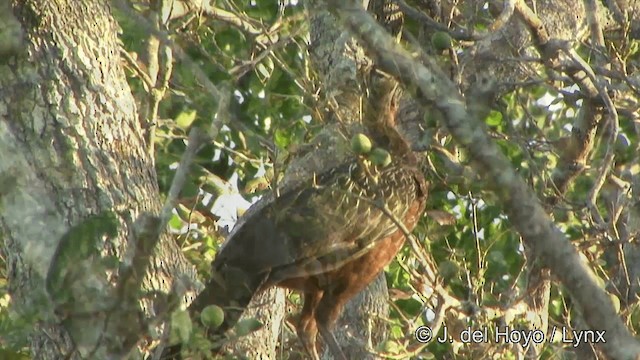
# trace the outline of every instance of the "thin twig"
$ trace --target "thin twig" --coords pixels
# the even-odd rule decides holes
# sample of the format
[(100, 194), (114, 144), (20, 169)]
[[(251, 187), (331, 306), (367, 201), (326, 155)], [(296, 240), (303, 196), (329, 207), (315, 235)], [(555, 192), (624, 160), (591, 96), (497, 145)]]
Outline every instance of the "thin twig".
[(480, 40), (487, 35), (478, 33), (474, 29), (474, 33), (469, 33), (465, 30), (461, 29), (455, 30), (451, 30), (445, 25), (439, 23), (423, 12), (409, 5), (403, 0), (391, 0), (398, 5), (402, 12), (409, 17), (438, 31), (448, 32), (454, 39), (465, 41), (471, 41)]
[(221, 98), (223, 96), (223, 92), (215, 85), (211, 82), (206, 74), (184, 51), (183, 49), (170, 39), (166, 32), (154, 29), (148, 20), (131, 8), (131, 4), (126, 3), (124, 0), (115, 0), (115, 3), (119, 9), (135, 20), (147, 31), (158, 37), (160, 41), (171, 48), (179, 60), (188, 66), (196, 78), (215, 99)]
[(605, 182), (613, 166), (615, 159), (615, 153), (614, 148), (619, 132), (619, 119), (617, 111), (613, 102), (607, 91), (608, 86), (603, 81), (599, 81), (592, 69), (573, 49), (565, 49), (565, 52), (575, 63), (580, 65), (582, 69), (589, 77), (595, 85), (601, 98), (605, 104), (608, 111), (608, 121), (610, 126), (609, 133), (609, 137), (607, 141), (607, 148), (605, 156), (593, 186), (587, 198), (587, 203), (592, 216), (598, 225), (604, 227), (604, 221), (597, 208), (596, 202), (600, 191)]
[(503, 8), (500, 14), (488, 28), (491, 33), (494, 33), (502, 29), (511, 18), (514, 12), (515, 8), (515, 4), (516, 0), (503, 0)]
[(137, 60), (132, 57), (124, 48), (120, 48), (120, 55), (124, 57), (128, 65), (132, 67), (140, 78), (149, 89), (153, 88), (153, 83), (147, 72), (142, 69), (138, 64)]

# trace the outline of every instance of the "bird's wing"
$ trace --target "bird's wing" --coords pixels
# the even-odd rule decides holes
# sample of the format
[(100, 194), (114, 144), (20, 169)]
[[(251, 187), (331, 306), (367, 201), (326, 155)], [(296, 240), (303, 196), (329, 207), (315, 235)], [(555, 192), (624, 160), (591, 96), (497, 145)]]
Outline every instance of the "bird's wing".
[(362, 163), (354, 162), (334, 168), (319, 176), (315, 180), (283, 194), (269, 203), (260, 205), (230, 234), (228, 241), (216, 257), (215, 264), (237, 267), (253, 273), (271, 272), (272, 279), (283, 280), (287, 278), (318, 274), (335, 269), (367, 252), (377, 239), (381, 239), (397, 231), (397, 225), (380, 207), (385, 207), (400, 220), (416, 195), (416, 184), (411, 172), (391, 168), (374, 173)]

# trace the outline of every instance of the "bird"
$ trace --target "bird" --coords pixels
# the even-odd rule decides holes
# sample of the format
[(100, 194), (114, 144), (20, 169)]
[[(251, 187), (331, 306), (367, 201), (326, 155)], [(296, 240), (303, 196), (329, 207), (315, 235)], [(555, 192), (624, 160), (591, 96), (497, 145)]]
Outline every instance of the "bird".
[[(364, 289), (393, 259), (404, 243), (406, 235), (398, 224), (402, 223), (405, 231), (412, 231), (423, 213), (428, 193), (428, 186), (418, 160), (405, 139), (395, 127), (397, 104), (393, 91), (387, 91), (382, 100), (371, 102), (363, 121), (367, 134), (376, 146), (388, 150), (392, 161), (375, 164), (365, 156), (357, 155), (278, 194), (253, 206), (236, 225), (212, 262), (212, 274), (204, 289), (189, 306), (189, 312), (194, 317), (208, 305), (218, 305), (226, 312), (221, 326), (210, 331), (209, 336), (218, 338), (235, 325), (253, 297), (260, 292), (275, 286), (302, 292), (304, 300), (297, 328), (298, 337), (305, 351), (315, 360), (319, 359), (317, 341), (318, 332), (335, 359), (347, 359), (334, 336), (332, 330), (347, 301)], [(174, 346), (165, 351), (163, 359), (178, 358), (179, 349)]]

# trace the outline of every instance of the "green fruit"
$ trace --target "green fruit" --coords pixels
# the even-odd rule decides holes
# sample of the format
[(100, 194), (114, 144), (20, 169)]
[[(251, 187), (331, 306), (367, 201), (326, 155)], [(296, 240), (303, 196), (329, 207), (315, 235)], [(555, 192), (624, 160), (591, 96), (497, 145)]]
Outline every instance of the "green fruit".
[(361, 133), (359, 133), (352, 137), (351, 142), (351, 148), (354, 153), (362, 155), (370, 152), (372, 148), (372, 143), (370, 139), (365, 135)]
[(448, 49), (452, 47), (452, 41), (451, 37), (447, 32), (441, 31), (437, 31), (432, 35), (431, 40), (432, 45), (436, 50), (441, 51)]
[(370, 153), (368, 158), (371, 162), (372, 163), (377, 166), (384, 167), (390, 164), (392, 160), (391, 157), (390, 153), (384, 149), (380, 148), (375, 148)]
[(214, 305), (209, 305), (204, 308), (200, 314), (200, 318), (203, 325), (213, 329), (217, 328), (223, 323), (224, 319), (224, 312), (222, 308), (218, 306)]

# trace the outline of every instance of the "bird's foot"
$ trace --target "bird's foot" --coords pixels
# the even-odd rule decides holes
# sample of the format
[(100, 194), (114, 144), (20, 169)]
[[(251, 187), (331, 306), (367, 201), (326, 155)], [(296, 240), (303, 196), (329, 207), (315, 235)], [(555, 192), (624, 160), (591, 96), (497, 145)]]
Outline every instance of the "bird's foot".
[(322, 326), (318, 323), (318, 328), (323, 339), (329, 350), (333, 356), (334, 360), (347, 360), (347, 358), (332, 332), (326, 326)]

